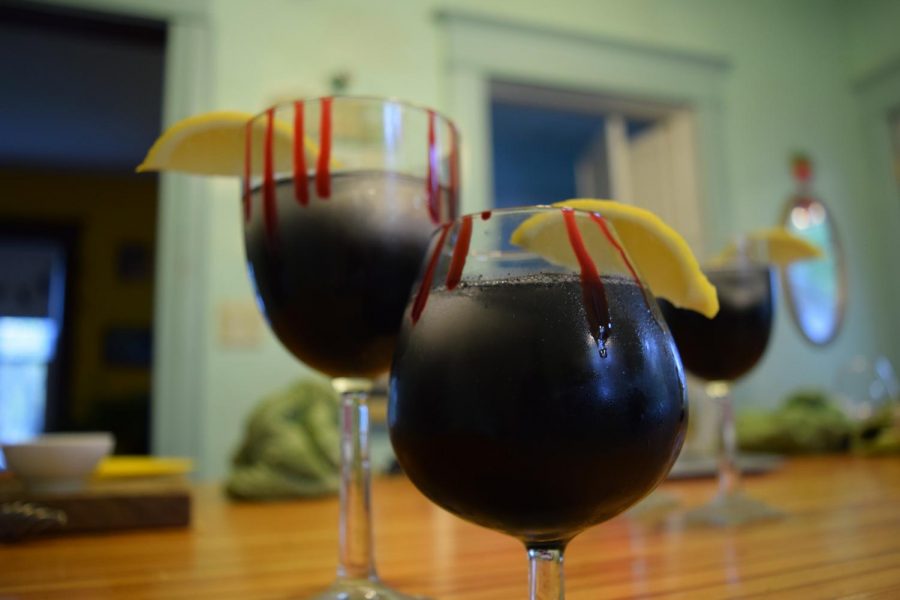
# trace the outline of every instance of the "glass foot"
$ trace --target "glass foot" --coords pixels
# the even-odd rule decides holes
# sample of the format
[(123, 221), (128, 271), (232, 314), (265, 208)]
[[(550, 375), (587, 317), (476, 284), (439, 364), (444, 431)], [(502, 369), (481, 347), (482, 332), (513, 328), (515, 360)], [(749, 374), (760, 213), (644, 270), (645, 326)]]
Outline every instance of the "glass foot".
[(344, 579), (337, 581), (326, 590), (316, 595), (312, 596), (310, 600), (429, 600), (425, 597), (405, 594), (392, 589), (378, 581), (366, 580), (348, 580)]
[(739, 525), (780, 518), (785, 516), (783, 512), (755, 499), (749, 497), (741, 493), (735, 493), (724, 495), (720, 495), (706, 505), (688, 511), (685, 516), (686, 522), (690, 525), (703, 525), (724, 526)]

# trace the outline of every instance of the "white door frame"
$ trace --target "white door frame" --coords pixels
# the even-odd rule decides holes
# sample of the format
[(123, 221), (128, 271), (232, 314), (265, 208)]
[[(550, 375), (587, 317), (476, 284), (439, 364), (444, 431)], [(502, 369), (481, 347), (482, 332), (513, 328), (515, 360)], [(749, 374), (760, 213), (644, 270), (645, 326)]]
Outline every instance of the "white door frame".
[[(209, 325), (207, 263), (210, 183), (200, 178), (163, 174), (160, 179), (156, 257), (151, 416), (153, 453), (199, 457), (203, 446), (206, 371), (205, 346)], [(112, 14), (163, 21), (168, 24), (163, 93), (163, 125), (209, 109), (212, 95), (212, 60), (207, 0), (42, 0), (47, 4)]]
[(726, 175), (723, 87), (731, 66), (720, 57), (529, 25), (456, 11), (441, 11), (437, 16), (449, 88), (445, 92), (451, 114), (462, 132), (462, 208), (468, 212), (489, 208), (492, 196), (489, 105), (491, 81), (497, 80), (582, 91), (614, 98), (636, 99), (690, 108), (697, 117), (701, 202), (709, 235), (706, 241), (716, 247), (727, 239), (733, 227)]

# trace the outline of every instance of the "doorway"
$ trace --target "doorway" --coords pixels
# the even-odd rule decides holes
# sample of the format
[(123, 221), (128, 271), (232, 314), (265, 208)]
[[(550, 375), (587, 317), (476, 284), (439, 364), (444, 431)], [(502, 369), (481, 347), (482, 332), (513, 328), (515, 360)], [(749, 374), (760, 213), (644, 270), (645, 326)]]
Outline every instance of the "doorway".
[[(588, 112), (605, 118), (604, 139), (597, 137), (592, 151), (583, 154), (597, 158), (611, 147), (618, 148), (603, 161), (582, 161), (581, 180), (585, 193), (587, 182), (594, 182), (590, 195), (605, 195), (603, 181), (607, 178), (611, 196), (632, 201), (658, 212), (686, 237), (697, 253), (724, 245), (734, 226), (726, 176), (726, 133), (723, 120), (724, 88), (731, 65), (727, 60), (713, 55), (642, 45), (598, 35), (587, 35), (527, 24), (493, 20), (461, 11), (445, 10), (438, 15), (445, 46), (448, 106), (460, 130), (464, 132), (462, 195), (464, 211), (475, 212), (491, 207), (495, 198), (492, 137), (492, 103), (498, 100), (534, 103), (545, 108), (559, 108), (567, 112)], [(677, 203), (669, 207), (644, 204), (644, 199), (658, 198), (657, 189), (672, 185), (687, 191), (698, 212), (694, 214)], [(673, 138), (688, 138), (674, 144), (693, 147), (693, 152), (661, 152)], [(637, 153), (669, 157), (657, 168), (648, 158), (630, 160)], [(646, 177), (637, 167), (656, 170), (654, 177)], [(648, 118), (654, 127), (641, 126)], [(690, 164), (679, 166), (681, 157)]]
[(490, 87), (491, 158), (494, 205), (500, 207), (550, 203), (569, 198), (594, 198), (613, 199), (651, 210), (681, 233), (696, 252), (703, 252), (704, 222), (699, 190), (694, 112), (685, 106), (583, 92), (557, 87), (540, 86), (493, 80)]
[[(155, 178), (135, 178), (131, 173), (160, 130), (167, 35), (166, 22), (76, 9), (50, 3), (12, 2), (0, 6), (0, 53), (17, 58), (0, 63), (0, 78), (7, 83), (0, 95), (0, 173), (0, 247), (9, 248), (8, 256), (22, 256), (23, 248), (44, 248), (32, 262), (11, 258), (0, 285), (41, 288), (48, 272), (50, 281), (65, 281), (60, 307), (36, 307), (26, 318), (42, 318), (46, 327), (31, 328), (53, 343), (41, 356), (28, 354), (29, 361), (47, 368), (7, 368), (0, 390), (0, 413), (17, 416), (15, 424), (6, 419), (2, 442), (44, 431), (77, 430), (107, 430), (116, 434), (118, 453), (137, 454), (149, 452), (157, 208), (158, 185)], [(34, 335), (16, 338), (20, 347), (12, 350), (13, 362), (22, 365), (23, 339), (35, 341)], [(18, 318), (15, 308), (1, 304), (0, 318)], [(51, 254), (53, 269), (45, 268)]]

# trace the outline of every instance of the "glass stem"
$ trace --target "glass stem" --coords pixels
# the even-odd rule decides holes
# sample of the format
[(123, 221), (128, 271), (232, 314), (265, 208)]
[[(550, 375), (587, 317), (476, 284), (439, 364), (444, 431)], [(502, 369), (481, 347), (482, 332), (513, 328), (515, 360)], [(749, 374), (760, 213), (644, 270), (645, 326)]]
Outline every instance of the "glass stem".
[(564, 548), (528, 548), (529, 568), (529, 600), (564, 600), (564, 581), (563, 558)]
[(338, 378), (333, 380), (333, 384), (340, 396), (341, 462), (339, 539), (339, 558), (337, 572), (339, 578), (359, 580), (377, 578), (374, 555), (370, 499), (369, 419), (368, 408), (368, 399), (373, 383), (366, 379)]
[(720, 422), (719, 427), (719, 451), (718, 484), (720, 496), (729, 496), (736, 493), (740, 484), (740, 472), (737, 462), (737, 439), (734, 414), (729, 383), (722, 381), (716, 381), (707, 383), (706, 389), (707, 395), (718, 404)]

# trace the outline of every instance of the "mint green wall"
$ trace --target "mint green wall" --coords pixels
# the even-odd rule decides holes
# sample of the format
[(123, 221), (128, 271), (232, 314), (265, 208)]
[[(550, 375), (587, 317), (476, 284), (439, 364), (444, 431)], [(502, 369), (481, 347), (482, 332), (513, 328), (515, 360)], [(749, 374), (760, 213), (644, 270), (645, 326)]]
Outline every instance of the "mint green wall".
[(900, 60), (900, 3), (895, 0), (842, 0), (841, 7), (847, 15), (849, 65), (852, 77), (857, 78), (871, 74), (891, 63)]
[[(850, 85), (852, 75), (881, 62), (898, 47), (881, 15), (896, 16), (896, 2), (865, 2), (866, 19), (848, 19), (848, 10), (857, 3), (826, 0), (679, 0), (572, 0), (553, 2), (542, 0), (458, 1), (420, 0), (272, 0), (251, 3), (244, 0), (217, 0), (208, 4), (213, 62), (211, 107), (256, 110), (281, 97), (325, 93), (329, 76), (339, 69), (352, 73), (351, 92), (392, 95), (446, 109), (448, 95), (439, 27), (432, 16), (436, 9), (465, 10), (528, 23), (664, 47), (697, 51), (726, 59), (733, 65), (725, 86), (724, 153), (728, 160), (727, 187), (735, 231), (772, 224), (792, 186), (785, 162), (794, 149), (810, 151), (817, 164), (816, 188), (835, 211), (847, 250), (852, 292), (845, 329), (834, 345), (817, 350), (802, 342), (784, 310), (780, 310), (772, 349), (760, 369), (740, 386), (738, 395), (746, 404), (770, 405), (797, 385), (828, 384), (835, 369), (853, 354), (886, 351), (890, 329), (882, 325), (888, 300), (878, 293), (879, 240), (870, 239), (863, 188), (866, 174), (854, 95)], [(203, 424), (200, 464), (204, 475), (221, 476), (238, 437), (243, 418), (257, 398), (303, 372), (269, 335), (258, 350), (221, 349), (215, 337), (214, 310), (210, 310), (198, 366), (207, 376), (202, 403), (222, 409), (208, 411)], [(209, 207), (208, 306), (213, 309), (221, 302), (249, 299), (251, 293), (244, 268), (237, 200), (237, 182), (216, 182)], [(877, 49), (863, 43), (873, 22), (882, 33)]]
[(900, 357), (900, 315), (896, 309), (896, 299), (900, 297), (900, 238), (896, 235), (900, 227), (900, 188), (898, 184), (896, 160), (900, 148), (892, 148), (895, 138), (889, 127), (889, 118), (900, 119), (900, 3), (892, 0), (844, 0), (843, 6), (847, 12), (848, 46), (851, 79), (858, 102), (858, 113), (864, 146), (863, 157), (866, 163), (861, 190), (865, 201), (859, 203), (868, 216), (870, 237), (863, 241), (868, 245), (869, 256), (881, 275), (881, 289), (877, 296), (882, 302), (879, 314), (894, 318), (882, 324), (894, 347), (889, 354), (896, 366)]

